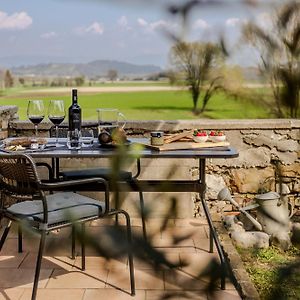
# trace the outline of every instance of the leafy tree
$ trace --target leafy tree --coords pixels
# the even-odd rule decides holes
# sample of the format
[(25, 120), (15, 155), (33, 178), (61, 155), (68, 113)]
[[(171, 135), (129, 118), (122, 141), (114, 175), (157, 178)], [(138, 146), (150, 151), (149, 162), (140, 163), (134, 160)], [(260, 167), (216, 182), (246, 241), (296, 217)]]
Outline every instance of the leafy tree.
[[(196, 114), (204, 112), (207, 104), (214, 92), (215, 92), (221, 87), (219, 82), (221, 78), (220, 76), (211, 76), (211, 72), (212, 68), (217, 66), (220, 58), (221, 58), (221, 49), (217, 45), (210, 43), (203, 43), (195, 42), (191, 43), (185, 42), (177, 42), (171, 49), (171, 63), (175, 69), (172, 73), (172, 81), (174, 82), (181, 83), (188, 88), (191, 93), (193, 102), (193, 112)], [(199, 98), (202, 92), (204, 93), (202, 100), (202, 106), (199, 111), (197, 107)], [(178, 74), (175, 79), (174, 74)]]
[(24, 86), (25, 84), (25, 79), (22, 77), (19, 78), (19, 83)]
[(82, 86), (83, 85), (85, 81), (83, 76), (78, 76), (80, 77), (76, 77), (75, 80), (74, 78), (76, 86)]
[(4, 82), (5, 88), (11, 88), (13, 86), (14, 82), (13, 78), (10, 71), (8, 70), (6, 70), (4, 77)]
[(108, 77), (111, 82), (112, 80), (112, 82), (116, 80), (118, 76), (118, 72), (116, 70), (110, 69), (109, 71), (108, 69), (107, 76)]
[(299, 102), (300, 80), (300, 2), (293, 1), (283, 5), (276, 13), (271, 27), (266, 29), (260, 27), (253, 23), (248, 23), (243, 29), (244, 37), (258, 49), (261, 57), (261, 71), (268, 79), (271, 86), (273, 100), (275, 105), (270, 106), (277, 117), (288, 117), (297, 118), (299, 115)]

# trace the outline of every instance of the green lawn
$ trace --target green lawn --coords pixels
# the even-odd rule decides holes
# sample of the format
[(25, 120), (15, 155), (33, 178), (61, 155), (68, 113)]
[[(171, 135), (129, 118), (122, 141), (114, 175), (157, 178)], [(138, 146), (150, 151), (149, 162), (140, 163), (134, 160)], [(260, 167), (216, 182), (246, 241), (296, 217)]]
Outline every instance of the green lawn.
[[(230, 98), (222, 93), (217, 94), (208, 102), (207, 111), (202, 115), (196, 116), (191, 112), (192, 102), (190, 94), (185, 91), (159, 91), (155, 92), (135, 92), (113, 93), (85, 94), (79, 94), (79, 103), (82, 108), (84, 120), (97, 120), (96, 108), (117, 108), (125, 115), (128, 120), (151, 120), (163, 119), (167, 120), (184, 119), (211, 118), (214, 119), (233, 119), (256, 118), (268, 118), (269, 116), (264, 108), (248, 103), (243, 102)], [(28, 99), (31, 99), (30, 94), (24, 96), (10, 94), (5, 97), (0, 97), (0, 105), (18, 105), (20, 118), (22, 120), (26, 119), (26, 108)], [(38, 97), (44, 99), (46, 104), (52, 99), (61, 99), (65, 101), (66, 109), (70, 106), (71, 101), (70, 96), (50, 96), (48, 93), (46, 96)], [(199, 106), (201, 105), (201, 101), (199, 101)]]

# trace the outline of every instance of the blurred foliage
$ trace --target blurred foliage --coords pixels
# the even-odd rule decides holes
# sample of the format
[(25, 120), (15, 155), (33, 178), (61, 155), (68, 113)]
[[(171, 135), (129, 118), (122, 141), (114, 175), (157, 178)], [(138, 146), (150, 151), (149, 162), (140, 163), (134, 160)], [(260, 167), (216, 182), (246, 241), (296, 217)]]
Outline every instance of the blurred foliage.
[(245, 39), (258, 49), (262, 61), (261, 68), (261, 72), (266, 75), (272, 88), (273, 94), (274, 104), (271, 108), (277, 117), (288, 117), (295, 118), (299, 117), (300, 77), (300, 3), (296, 0), (282, 5), (273, 18), (271, 27), (263, 28), (253, 23), (249, 23), (243, 27), (243, 32)]

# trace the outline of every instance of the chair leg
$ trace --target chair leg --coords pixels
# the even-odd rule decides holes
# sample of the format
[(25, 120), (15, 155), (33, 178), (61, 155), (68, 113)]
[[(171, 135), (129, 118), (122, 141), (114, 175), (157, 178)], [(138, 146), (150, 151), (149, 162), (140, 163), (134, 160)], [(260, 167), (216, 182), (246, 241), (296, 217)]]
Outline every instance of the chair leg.
[[(115, 194), (115, 209), (118, 210), (119, 210), (119, 191), (116, 191)], [(115, 216), (115, 226), (118, 226), (119, 224), (119, 217), (117, 213)]]
[(0, 241), (0, 251), (1, 251), (5, 241), (9, 232), (11, 227), (12, 221), (9, 221), (5, 228)]
[(142, 224), (143, 234), (144, 240), (147, 241), (146, 223), (145, 209), (143, 193), (141, 192), (139, 192), (140, 203), (141, 215)]
[(22, 227), (19, 223), (18, 228), (18, 253), (22, 253), (23, 251), (22, 235)]
[(129, 214), (125, 211), (122, 210), (118, 212), (121, 213), (125, 216), (126, 220), (127, 237), (128, 245), (128, 257), (129, 263), (130, 279), (131, 291), (131, 295), (134, 296), (135, 294), (135, 286), (134, 267), (133, 263), (132, 244), (132, 239), (131, 226)]
[(75, 245), (76, 247), (75, 241), (76, 243), (75, 238), (75, 228), (76, 227), (72, 226), (71, 233), (71, 240), (72, 238), (71, 245), (71, 259), (73, 259), (74, 261), (75, 257)]
[(81, 247), (82, 263), (82, 271), (84, 271), (86, 267), (85, 266), (85, 223), (82, 223), (81, 226), (82, 236), (81, 243)]
[(44, 231), (42, 231), (41, 236), (39, 248), (39, 252), (38, 253), (36, 267), (34, 281), (32, 296), (31, 300), (35, 300), (36, 298), (37, 291), (39, 278), (41, 266), (43, 254), (45, 244), (46, 232)]

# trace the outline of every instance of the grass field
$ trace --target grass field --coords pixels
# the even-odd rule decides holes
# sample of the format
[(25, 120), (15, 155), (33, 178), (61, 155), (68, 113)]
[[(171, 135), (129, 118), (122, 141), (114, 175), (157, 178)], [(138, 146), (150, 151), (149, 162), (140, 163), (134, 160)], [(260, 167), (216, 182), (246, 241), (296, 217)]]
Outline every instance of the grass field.
[[(145, 91), (141, 92), (100, 93), (94, 94), (79, 94), (79, 103), (82, 108), (83, 116), (84, 120), (97, 120), (96, 108), (117, 108), (125, 115), (128, 120), (155, 120), (196, 119), (201, 118), (224, 119), (264, 118), (269, 117), (265, 109), (249, 103), (243, 103), (237, 100), (230, 98), (222, 93), (217, 94), (208, 102), (207, 111), (202, 115), (196, 116), (191, 112), (192, 102), (190, 94), (186, 91)], [(19, 90), (14, 93), (10, 92), (6, 96), (0, 97), (0, 105), (17, 105), (19, 108), (19, 115), (21, 120), (26, 120), (26, 108), (28, 100), (32, 98), (29, 92), (25, 95), (20, 95)], [(67, 108), (71, 105), (71, 100), (70, 96), (56, 94), (51, 96), (51, 92), (37, 97), (45, 100), (46, 106), (50, 99), (61, 99), (65, 101), (65, 107)], [(202, 102), (199, 101), (199, 108)]]

